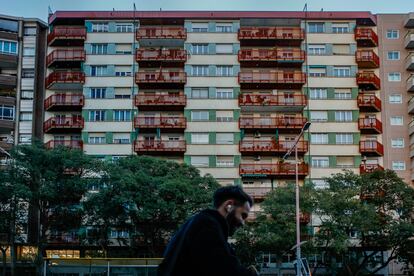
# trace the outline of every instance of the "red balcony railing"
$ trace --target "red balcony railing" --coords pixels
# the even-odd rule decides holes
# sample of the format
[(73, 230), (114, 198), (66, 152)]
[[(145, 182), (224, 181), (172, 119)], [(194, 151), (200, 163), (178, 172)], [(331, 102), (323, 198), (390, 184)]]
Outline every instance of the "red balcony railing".
[(82, 150), (83, 146), (83, 142), (80, 140), (49, 140), (45, 145), (46, 148), (51, 149), (61, 146), (67, 147), (73, 149), (77, 149)]
[(252, 197), (256, 200), (260, 200), (264, 199), (267, 194), (272, 191), (272, 188), (270, 187), (243, 187), (243, 190)]
[(167, 140), (137, 140), (139, 141), (135, 141), (134, 148), (135, 152), (142, 154), (154, 154), (158, 153), (165, 154), (174, 154), (179, 153), (177, 154), (184, 153), (186, 150), (186, 142), (183, 140), (177, 140), (173, 141)]
[(143, 48), (145, 49), (137, 49), (136, 54), (136, 60), (137, 62), (144, 61), (152, 61), (173, 62), (185, 62), (187, 59), (187, 54), (186, 50), (182, 49), (147, 49)]
[(378, 37), (374, 30), (370, 28), (362, 28), (359, 27), (355, 28), (355, 40), (357, 41), (357, 45), (361, 47), (374, 47), (378, 45)]
[(136, 83), (139, 84), (158, 84), (156, 83), (165, 84), (185, 84), (186, 82), (186, 73), (182, 70), (178, 70), (174, 71), (167, 71), (145, 72), (137, 72), (135, 78)]
[(382, 133), (382, 125), (381, 121), (375, 118), (359, 118), (359, 120), (358, 127), (362, 134), (363, 133), (367, 133), (378, 134)]
[(83, 107), (84, 103), (84, 97), (82, 94), (66, 93), (60, 93), (58, 94), (54, 94), (50, 96), (45, 100), (44, 104), (45, 110), (73, 110), (80, 109)]
[(53, 117), (44, 122), (44, 132), (60, 132), (80, 130), (84, 127), (84, 122), (83, 118), (79, 116), (80, 117)]
[[(239, 151), (243, 154), (266, 154), (271, 155), (276, 154), (280, 154), (280, 155), (284, 154), (293, 146), (294, 142), (288, 141), (276, 141), (276, 139), (266, 140), (252, 139), (248, 139), (244, 138), (246, 139), (241, 140), (239, 144)], [(298, 154), (305, 154), (308, 150), (308, 141), (300, 140), (297, 145)]]
[(310, 213), (302, 212), (300, 214), (300, 223), (303, 224), (309, 224), (311, 221), (311, 215)]
[(144, 26), (137, 29), (136, 34), (136, 38), (137, 40), (144, 39), (185, 39), (187, 38), (187, 34), (185, 28), (181, 26), (176, 27), (168, 26)]
[(143, 129), (148, 128), (152, 129), (156, 128), (173, 129), (185, 129), (186, 127), (186, 118), (183, 116), (171, 117), (173, 116), (161, 116), (157, 117), (143, 116), (139, 116), (134, 118), (134, 127), (137, 128)]
[(238, 34), (238, 39), (241, 40), (303, 40), (305, 37), (305, 33), (303, 29), (299, 27), (240, 27)]
[(85, 61), (86, 57), (85, 51), (82, 49), (59, 49), (52, 51), (47, 57), (46, 62), (48, 67), (59, 62), (60, 63), (67, 63), (71, 65), (75, 62), (81, 62)]
[(363, 155), (368, 156), (383, 156), (384, 154), (384, 149), (382, 144), (377, 141), (371, 141), (367, 140), (369, 141), (360, 141), (360, 146), (359, 144), (360, 151)]
[(379, 90), (380, 88), (380, 79), (374, 72), (366, 71), (362, 71), (364, 72), (359, 72), (356, 77), (356, 81), (359, 87), (364, 90)]
[(49, 46), (60, 45), (60, 43), (65, 43), (71, 45), (72, 43), (77, 46), (80, 42), (85, 40), (87, 35), (86, 28), (83, 26), (55, 26), (52, 30), (48, 35), (48, 38), (47, 38)]
[(275, 48), (266, 49), (266, 48), (262, 49), (258, 48), (259, 49), (243, 49), (239, 50), (238, 54), (238, 58), (239, 62), (271, 62), (282, 63), (297, 63), (302, 64), (305, 60), (305, 51), (298, 49), (287, 49), (279, 48), (275, 49)]
[(262, 94), (244, 93), (239, 96), (239, 105), (242, 106), (283, 106), (290, 107), (288, 106), (295, 107), (305, 107), (308, 103), (305, 95), (299, 94), (281, 94), (277, 95), (267, 94)]
[(382, 170), (380, 171), (384, 170), (384, 168), (378, 164), (361, 164), (360, 167), (360, 173), (362, 174), (367, 173), (371, 173), (375, 171)]
[(170, 110), (175, 110), (185, 108), (187, 100), (186, 96), (182, 93), (155, 94), (142, 93), (135, 96), (135, 105), (141, 110), (161, 109)]
[(372, 50), (358, 50), (355, 54), (356, 58), (356, 62), (360, 68), (378, 68), (380, 64), (380, 61), (378, 55)]
[(262, 70), (260, 71), (244, 71), (240, 72), (238, 76), (238, 80), (241, 85), (257, 87), (260, 86), (274, 88), (280, 87), (291, 86), (296, 86), (300, 87), (306, 83), (306, 74), (299, 71), (290, 72), (282, 71), (266, 71)]
[(272, 130), (276, 129), (276, 128), (280, 130), (284, 129), (295, 130), (301, 130), (304, 125), (307, 121), (307, 119), (303, 117), (241, 117), (239, 120), (239, 127), (245, 129), (268, 129)]
[[(262, 164), (258, 163), (256, 164), (240, 164), (239, 171), (240, 175), (245, 177), (248, 176), (257, 176), (255, 175), (272, 176), (278, 178), (291, 177), (295, 177), (296, 173), (295, 164), (290, 163), (268, 164)], [(304, 163), (300, 163), (298, 166), (298, 175), (302, 178), (308, 176), (308, 164)]]
[(76, 84), (83, 85), (85, 82), (85, 74), (82, 72), (61, 71), (60, 71), (56, 71), (49, 74), (49, 75), (46, 79), (46, 86), (48, 89), (52, 89), (55, 85), (60, 84)]
[(366, 112), (380, 112), (381, 110), (381, 100), (377, 97), (374, 95), (369, 95), (365, 94), (361, 93), (363, 94), (359, 94), (357, 99), (358, 103), (358, 107), (359, 107), (361, 111)]

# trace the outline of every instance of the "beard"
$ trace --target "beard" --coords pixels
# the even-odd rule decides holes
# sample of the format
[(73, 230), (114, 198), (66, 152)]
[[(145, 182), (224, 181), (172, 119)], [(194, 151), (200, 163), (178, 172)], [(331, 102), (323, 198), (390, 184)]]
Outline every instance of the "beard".
[(242, 223), (236, 218), (236, 214), (235, 210), (233, 210), (227, 215), (226, 220), (228, 224), (229, 228), (229, 234), (230, 238), (234, 234), (236, 230), (242, 226)]

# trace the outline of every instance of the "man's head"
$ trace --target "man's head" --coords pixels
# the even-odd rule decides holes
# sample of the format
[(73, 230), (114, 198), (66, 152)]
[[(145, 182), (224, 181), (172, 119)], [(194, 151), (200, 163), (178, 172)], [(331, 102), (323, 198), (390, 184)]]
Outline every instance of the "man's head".
[(246, 219), (247, 219), (249, 211), (253, 204), (252, 198), (247, 194), (238, 186), (228, 186), (217, 189), (214, 195), (214, 206), (219, 212), (224, 217), (225, 217), (229, 225), (229, 232), (230, 236), (234, 233), (236, 229), (244, 225)]

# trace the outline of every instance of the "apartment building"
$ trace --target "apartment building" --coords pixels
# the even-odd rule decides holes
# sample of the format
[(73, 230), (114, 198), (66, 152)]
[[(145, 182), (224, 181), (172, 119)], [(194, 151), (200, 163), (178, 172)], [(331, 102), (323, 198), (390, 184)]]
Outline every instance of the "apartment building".
[(45, 67), (44, 63), (46, 47), (47, 24), (37, 19), (24, 18), (0, 15), (0, 159), (3, 163), (9, 156), (8, 152), (13, 145), (24, 143), (30, 143), (33, 138), (42, 139), (43, 109)]

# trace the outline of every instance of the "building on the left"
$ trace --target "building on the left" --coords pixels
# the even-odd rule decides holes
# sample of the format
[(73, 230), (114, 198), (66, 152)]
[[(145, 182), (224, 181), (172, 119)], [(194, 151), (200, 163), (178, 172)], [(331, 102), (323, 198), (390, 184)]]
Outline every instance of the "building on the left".
[(16, 17), (4, 15), (0, 15), (0, 162), (6, 162), (9, 156), (9, 151), (13, 145), (29, 143), (34, 139), (42, 140), (43, 132), (43, 108), (45, 69), (45, 55), (47, 31), (47, 24), (39, 19)]

